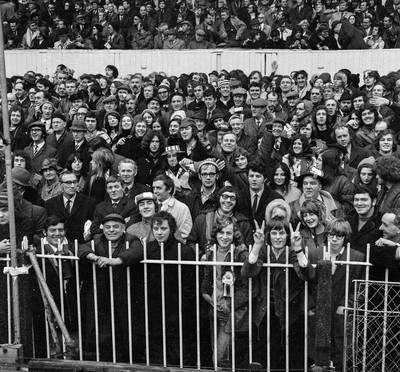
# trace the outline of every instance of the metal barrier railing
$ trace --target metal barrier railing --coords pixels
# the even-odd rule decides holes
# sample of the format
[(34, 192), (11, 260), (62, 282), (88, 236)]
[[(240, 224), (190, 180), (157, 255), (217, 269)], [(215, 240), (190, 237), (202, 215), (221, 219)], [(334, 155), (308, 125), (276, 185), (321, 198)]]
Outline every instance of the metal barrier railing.
[[(229, 262), (218, 262), (215, 255), (213, 261), (200, 261), (198, 246), (192, 261), (182, 259), (181, 248), (179, 244), (176, 260), (167, 260), (162, 245), (159, 259), (150, 259), (144, 244), (143, 261), (126, 268), (125, 283), (117, 282), (115, 267), (99, 268), (91, 262), (91, 273), (84, 272), (84, 279), (81, 275), (83, 266), (78, 257), (78, 244), (75, 242), (75, 252), (69, 256), (44, 254), (43, 246), (37, 256), (41, 263), (44, 278), (49, 276), (45, 265), (50, 259), (58, 268), (58, 287), (59, 309), (63, 320), (66, 321), (66, 312), (71, 312), (72, 304), (76, 312), (76, 328), (72, 332), (79, 346), (79, 360), (86, 360), (89, 354), (86, 348), (90, 336), (87, 332), (89, 301), (93, 300), (93, 319), (89, 321), (94, 323), (94, 355), (88, 357), (97, 361), (104, 361), (136, 363), (144, 362), (147, 366), (160, 364), (166, 367), (172, 364), (182, 367), (194, 367), (198, 369), (206, 367), (219, 368), (217, 347), (219, 322), (217, 290), (213, 290), (213, 302), (209, 333), (204, 326), (208, 319), (201, 314), (205, 304), (202, 298), (200, 289), (205, 267), (212, 267), (212, 284), (214, 289), (218, 287), (217, 279), (225, 265), (234, 273), (243, 263), (234, 261), (234, 252), (232, 247)], [(348, 366), (349, 371), (374, 370), (369, 368), (371, 356), (367, 349), (372, 345), (368, 338), (371, 317), (379, 310), (372, 308), (370, 296), (373, 282), (369, 279), (369, 247), (365, 262), (351, 262), (349, 253), (344, 261), (335, 261), (335, 265), (346, 265), (343, 370)], [(293, 266), (289, 262), (289, 250), (287, 247), (285, 264), (271, 263), (269, 251), (267, 261), (263, 265), (266, 275), (266, 330), (265, 359), (263, 363), (268, 371), (272, 369), (271, 361), (275, 356), (271, 348), (276, 346), (272, 330), (277, 328), (275, 315), (270, 312), (274, 305), (272, 276), (278, 268), (283, 271), (285, 286), (284, 346), (285, 353), (283, 369), (290, 371), (290, 342), (291, 320), (289, 276)], [(230, 356), (230, 367), (233, 371), (255, 361), (254, 352), (257, 341), (253, 327), (253, 317), (255, 293), (260, 284), (250, 277), (247, 282), (248, 312), (248, 330), (244, 332), (246, 341), (237, 338), (241, 331), (237, 331), (235, 325), (235, 305), (238, 300), (233, 294), (226, 302), (230, 309), (230, 336), (227, 342)], [(388, 317), (379, 318), (383, 323), (382, 327), (377, 327), (375, 338), (382, 340), (383, 350), (375, 352), (374, 359), (381, 355), (381, 370), (384, 371), (387, 345), (393, 345), (393, 340), (387, 340), (388, 329), (400, 316), (400, 308), (396, 307), (394, 311), (390, 310), (391, 323), (388, 325)], [(304, 312), (302, 312), (304, 333), (302, 340), (304, 370), (309, 369), (309, 311), (308, 306), (310, 287), (305, 281), (303, 295)], [(66, 260), (73, 263), (76, 295), (73, 304), (68, 301), (63, 273), (63, 264)], [(349, 307), (349, 271), (352, 264), (365, 266), (366, 278), (356, 282), (354, 293), (354, 306)], [(135, 304), (135, 309), (144, 309), (144, 332), (140, 330), (142, 325), (135, 316), (132, 304), (141, 297), (137, 292), (138, 282), (132, 283), (132, 274), (143, 268), (143, 301)], [(384, 290), (380, 290), (384, 315), (389, 313), (390, 305), (400, 302), (390, 299), (390, 286), (400, 286), (387, 280), (379, 284)], [(105, 326), (103, 310), (108, 306), (110, 310), (109, 319), (111, 336), (111, 354), (103, 359), (105, 335), (101, 332)], [(154, 316), (153, 299), (149, 297), (160, 284), (161, 324), (156, 324)], [(204, 362), (204, 350), (209, 341), (203, 337), (203, 333), (213, 336), (214, 344), (212, 353), (213, 367)], [(127, 326), (128, 354), (123, 357), (117, 347), (121, 335), (115, 332)], [(11, 343), (11, 311), (10, 278), (2, 276), (0, 280), (5, 280), (8, 290), (7, 300), (8, 322), (8, 342)], [(158, 326), (161, 339), (161, 360), (153, 361), (154, 336), (153, 332)], [(109, 296), (99, 297), (99, 291), (104, 293), (105, 287), (99, 288), (98, 279), (107, 271)], [(47, 358), (52, 357), (51, 336), (47, 325), (40, 331), (45, 333)], [(194, 292), (193, 307), (187, 306), (187, 290), (189, 281)], [(175, 334), (171, 334), (171, 301), (175, 301), (178, 314), (173, 316)], [(92, 290), (92, 298), (82, 298), (84, 289), (87, 283)], [(170, 298), (170, 288), (175, 283), (178, 289), (177, 298)], [(126, 317), (121, 324), (120, 307), (122, 303), (126, 306)], [(238, 349), (243, 352), (243, 343), (246, 347), (248, 355), (240, 355), (240, 365), (237, 365)], [(148, 282), (154, 272), (159, 273), (160, 283)], [(60, 335), (64, 353), (66, 352), (64, 335)], [(135, 342), (144, 345), (143, 351), (135, 348)], [(126, 292), (123, 296), (117, 288), (126, 287)], [(235, 282), (230, 287), (230, 293), (235, 294)], [(187, 364), (187, 349), (193, 353)], [(195, 313), (185, 314), (186, 308), (192, 308)], [(400, 330), (392, 335), (397, 340), (400, 336)], [(2, 259), (9, 266), (9, 256)], [(351, 343), (346, 342), (349, 336), (353, 337)], [(171, 343), (178, 348), (171, 351)], [(196, 335), (188, 335), (188, 331), (193, 331)], [(47, 324), (47, 315), (43, 315)], [(376, 336), (380, 331), (383, 336)], [(396, 361), (391, 352), (390, 357)], [(94, 252), (94, 241), (91, 246)], [(175, 351), (177, 358), (172, 357)], [(170, 270), (175, 267), (172, 275)]]

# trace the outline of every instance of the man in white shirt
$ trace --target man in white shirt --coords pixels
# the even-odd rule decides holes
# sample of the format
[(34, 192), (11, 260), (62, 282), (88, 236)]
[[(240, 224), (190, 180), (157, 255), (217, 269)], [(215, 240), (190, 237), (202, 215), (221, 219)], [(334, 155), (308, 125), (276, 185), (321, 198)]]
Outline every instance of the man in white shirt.
[(152, 185), (154, 194), (157, 198), (159, 204), (160, 210), (169, 212), (175, 219), (177, 223), (177, 227), (181, 234), (182, 239), (185, 240), (189, 234), (192, 228), (193, 223), (190, 211), (187, 205), (175, 199), (173, 195), (174, 191), (174, 182), (171, 178), (166, 175), (160, 175), (155, 177)]

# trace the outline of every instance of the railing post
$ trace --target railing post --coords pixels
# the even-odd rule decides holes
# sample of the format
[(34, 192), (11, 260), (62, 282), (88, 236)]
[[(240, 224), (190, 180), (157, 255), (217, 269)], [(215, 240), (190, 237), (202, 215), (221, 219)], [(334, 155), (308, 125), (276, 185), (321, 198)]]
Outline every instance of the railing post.
[(316, 371), (326, 370), (326, 367), (330, 366), (331, 342), (331, 311), (332, 303), (331, 305), (332, 287), (332, 262), (329, 260), (323, 260), (317, 264), (317, 276), (318, 280), (317, 285), (316, 312), (316, 329), (315, 346), (316, 354), (315, 367), (311, 370)]

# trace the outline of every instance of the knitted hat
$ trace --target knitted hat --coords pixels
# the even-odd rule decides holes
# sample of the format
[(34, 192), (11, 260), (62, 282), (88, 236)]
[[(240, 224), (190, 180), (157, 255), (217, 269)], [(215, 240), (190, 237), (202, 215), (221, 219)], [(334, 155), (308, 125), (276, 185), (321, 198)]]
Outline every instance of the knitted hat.
[(144, 200), (151, 200), (155, 202), (157, 201), (157, 199), (156, 197), (153, 193), (149, 192), (145, 192), (140, 194), (138, 194), (135, 198), (135, 202), (137, 206), (138, 204), (138, 203)]

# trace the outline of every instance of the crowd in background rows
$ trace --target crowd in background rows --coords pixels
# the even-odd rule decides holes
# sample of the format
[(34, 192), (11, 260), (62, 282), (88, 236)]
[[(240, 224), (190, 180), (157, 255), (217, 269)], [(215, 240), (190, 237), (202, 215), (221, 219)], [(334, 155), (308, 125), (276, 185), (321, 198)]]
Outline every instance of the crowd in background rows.
[(383, 6), (380, 0), (325, 1), (285, 0), (221, 0), (214, 2), (199, 0), (191, 2), (171, 0), (149, 1), (116, 1), (112, 0), (98, 1), (25, 0), (18, 2), (7, 0), (0, 5), (3, 22), (5, 49), (27, 49), (166, 49), (172, 50), (189, 49), (209, 49), (218, 47), (260, 49), (310, 49), (317, 50), (397, 48), (400, 42), (400, 5), (397, 0), (387, 0)]
[[(310, 281), (310, 338), (314, 337), (316, 278), (312, 265), (322, 258), (324, 245), (330, 243), (332, 260), (346, 257), (346, 243), (351, 242), (350, 261), (365, 261), (366, 247), (370, 244), (374, 279), (382, 279), (382, 267), (394, 268), (392, 280), (398, 280), (398, 262), (400, 258), (400, 162), (398, 144), (400, 106), (399, 99), (400, 73), (396, 70), (382, 76), (377, 70), (364, 70), (361, 87), (359, 76), (346, 69), (309, 75), (304, 69), (279, 75), (279, 66), (274, 62), (270, 77), (253, 70), (249, 75), (240, 70), (184, 74), (173, 76), (155, 72), (145, 76), (138, 73), (121, 76), (115, 65), (106, 66), (104, 74), (84, 74), (75, 78), (72, 70), (60, 64), (52, 78), (33, 71), (8, 78), (7, 99), (11, 138), (9, 143), (13, 157), (12, 177), (16, 209), (18, 241), (25, 235), (37, 245), (43, 237), (49, 253), (75, 251), (71, 244), (76, 239), (79, 244), (78, 254), (83, 263), (94, 263), (101, 268), (113, 266), (121, 276), (119, 283), (126, 283), (125, 266), (135, 265), (136, 287), (132, 288), (135, 346), (137, 362), (144, 362), (144, 308), (142, 276), (137, 264), (143, 259), (143, 239), (147, 239), (150, 258), (160, 259), (160, 243), (164, 243), (169, 259), (178, 259), (178, 243), (182, 244), (182, 260), (205, 260), (230, 261), (230, 245), (235, 244), (234, 260), (245, 264), (232, 271), (217, 269), (217, 288), (213, 288), (213, 271), (205, 268), (201, 289), (202, 300), (201, 355), (203, 365), (212, 365), (212, 349), (218, 343), (217, 363), (229, 368), (229, 345), (231, 338), (230, 297), (235, 295), (235, 330), (244, 336), (237, 343), (238, 349), (247, 352), (248, 302), (247, 277), (257, 277), (261, 283), (253, 292), (255, 333), (254, 351), (255, 359), (265, 363), (266, 326), (265, 322), (266, 290), (264, 272), (260, 269), (270, 253), (270, 262), (284, 264), (289, 259), (295, 270), (291, 271), (289, 290), (285, 284), (284, 266), (271, 270), (272, 354), (277, 367), (283, 367), (285, 359), (284, 335), (286, 291), (290, 291), (289, 299), (291, 366), (302, 366), (304, 333), (302, 305), (305, 281)], [(352, 265), (347, 285), (344, 266), (333, 264), (332, 357), (338, 367), (342, 364), (345, 287), (364, 275), (362, 266)], [(167, 269), (169, 286), (167, 296), (168, 360), (176, 364), (179, 354), (177, 270)], [(194, 271), (187, 270), (183, 287), (185, 324), (184, 343), (189, 364), (195, 363)], [(82, 272), (84, 307), (84, 348), (90, 359), (94, 354), (93, 284), (88, 269)], [(160, 287), (152, 286), (150, 299), (152, 351), (157, 362), (162, 360)], [(99, 302), (102, 361), (110, 358), (109, 295), (107, 285), (102, 284)], [(122, 335), (118, 342), (120, 360), (126, 360), (128, 342), (126, 300), (126, 288), (119, 286), (117, 297), (118, 326)], [(0, 194), (0, 254), (9, 253), (7, 197), (3, 185)], [(218, 305), (218, 339), (213, 341), (213, 311), (215, 297)], [(153, 283), (160, 281), (159, 266), (154, 265), (151, 272)], [(98, 272), (100, 283), (109, 283), (104, 270)], [(70, 270), (64, 279), (71, 284), (75, 274)], [(3, 157), (0, 162), (1, 182), (5, 177)], [(233, 273), (237, 281), (232, 295), (230, 288)], [(113, 257), (109, 257), (107, 244), (113, 242)], [(354, 290), (350, 287), (348, 302), (354, 302)], [(316, 358), (310, 347), (309, 360)], [(56, 240), (64, 242), (61, 250)], [(95, 250), (88, 243), (93, 238)]]

